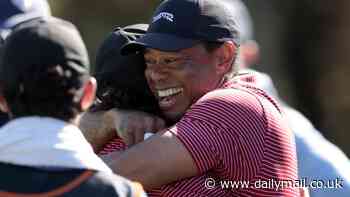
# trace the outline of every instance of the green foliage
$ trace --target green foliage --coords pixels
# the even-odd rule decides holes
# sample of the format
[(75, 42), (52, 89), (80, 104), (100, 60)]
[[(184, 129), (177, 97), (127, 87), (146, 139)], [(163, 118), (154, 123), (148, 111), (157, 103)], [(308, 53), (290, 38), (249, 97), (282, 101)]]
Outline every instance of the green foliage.
[(73, 22), (79, 29), (87, 46), (93, 68), (94, 66), (96, 51), (104, 38), (115, 26), (123, 26), (135, 23), (148, 23), (150, 17), (154, 8), (158, 5), (159, 1), (143, 0), (104, 0), (100, 1), (92, 0), (49, 0), (53, 15)]

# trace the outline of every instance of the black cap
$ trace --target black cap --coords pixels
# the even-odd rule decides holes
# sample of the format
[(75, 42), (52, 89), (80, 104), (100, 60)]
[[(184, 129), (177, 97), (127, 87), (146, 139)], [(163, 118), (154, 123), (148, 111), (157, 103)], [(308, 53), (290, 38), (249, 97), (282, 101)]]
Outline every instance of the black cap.
[(136, 24), (128, 26), (115, 28), (107, 37), (103, 42), (98, 51), (96, 61), (95, 70), (94, 74), (98, 83), (97, 98), (99, 99), (91, 109), (93, 111), (107, 110), (116, 107), (122, 109), (126, 109), (139, 110), (151, 113), (158, 113), (159, 110), (157, 102), (150, 90), (144, 75), (145, 63), (142, 54), (131, 54), (127, 56), (123, 56), (119, 53), (122, 46), (131, 42), (144, 35), (148, 27), (148, 24)]
[(52, 17), (33, 20), (22, 24), (15, 29), (6, 40), (3, 49), (3, 55), (1, 59), (0, 75), (0, 79), (10, 87), (15, 88), (19, 86), (21, 76), (26, 75), (30, 75), (31, 71), (34, 72), (43, 67), (60, 65), (69, 67), (83, 74), (88, 73), (89, 67), (88, 53), (79, 32), (74, 25), (66, 21)]
[(165, 51), (177, 51), (182, 49), (189, 48), (200, 41), (218, 42), (231, 41), (238, 45), (239, 43), (239, 38), (234, 16), (231, 14), (230, 9), (226, 2), (219, 0), (165, 0), (157, 8), (150, 22), (150, 26), (146, 34), (142, 38), (138, 39), (134, 42), (127, 45), (122, 49), (122, 53), (125, 54), (137, 51), (145, 48), (153, 48)]
[(148, 28), (148, 24), (136, 24), (123, 27), (116, 27), (105, 39), (102, 43), (97, 52), (95, 68), (95, 72), (94, 73), (98, 75), (102, 75), (113, 72), (117, 66), (114, 65), (119, 65), (123, 64), (128, 65), (138, 65), (142, 57), (136, 56), (138, 57), (130, 57), (122, 56), (120, 53), (122, 46), (131, 42), (144, 35)]

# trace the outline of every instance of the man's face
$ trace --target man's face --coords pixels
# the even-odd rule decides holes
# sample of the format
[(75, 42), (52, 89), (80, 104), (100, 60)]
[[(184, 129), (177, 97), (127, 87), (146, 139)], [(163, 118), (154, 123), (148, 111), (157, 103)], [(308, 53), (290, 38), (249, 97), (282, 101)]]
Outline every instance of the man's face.
[(150, 88), (158, 100), (159, 106), (165, 117), (173, 121), (178, 121), (190, 106), (203, 95), (217, 87), (222, 78), (216, 71), (217, 58), (206, 50), (203, 45), (199, 44), (191, 48), (185, 49), (175, 52), (166, 52), (153, 49), (146, 49), (144, 56), (145, 57), (146, 65), (145, 75)]

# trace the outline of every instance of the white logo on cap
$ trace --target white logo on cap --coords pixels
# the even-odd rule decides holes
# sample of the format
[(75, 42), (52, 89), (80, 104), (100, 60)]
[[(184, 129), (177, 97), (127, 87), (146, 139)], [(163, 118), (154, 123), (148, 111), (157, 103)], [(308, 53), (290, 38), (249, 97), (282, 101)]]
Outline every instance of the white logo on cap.
[(153, 17), (153, 19), (152, 23), (153, 23), (161, 19), (165, 19), (171, 22), (174, 22), (174, 15), (171, 13), (166, 12), (162, 12), (157, 15), (158, 16)]

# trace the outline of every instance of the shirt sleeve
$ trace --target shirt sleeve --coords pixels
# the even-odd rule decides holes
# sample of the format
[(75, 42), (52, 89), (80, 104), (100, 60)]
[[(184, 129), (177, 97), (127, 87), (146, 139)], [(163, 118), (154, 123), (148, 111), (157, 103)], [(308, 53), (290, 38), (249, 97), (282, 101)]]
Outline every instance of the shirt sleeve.
[(221, 144), (220, 139), (216, 138), (218, 130), (217, 130), (209, 124), (195, 119), (188, 118), (184, 118), (173, 127), (170, 130), (184, 145), (191, 155), (195, 163), (200, 175), (206, 171), (215, 167), (219, 162), (220, 158), (217, 150), (214, 144)]
[(125, 143), (121, 138), (117, 137), (118, 138), (115, 138), (107, 143), (103, 148), (98, 154), (101, 155), (106, 155), (115, 151), (123, 151), (127, 149), (127, 145)]

